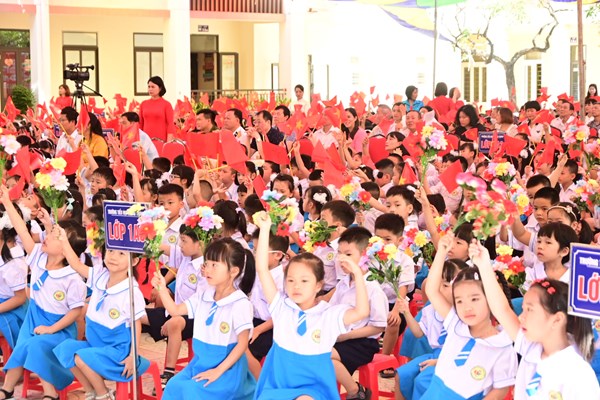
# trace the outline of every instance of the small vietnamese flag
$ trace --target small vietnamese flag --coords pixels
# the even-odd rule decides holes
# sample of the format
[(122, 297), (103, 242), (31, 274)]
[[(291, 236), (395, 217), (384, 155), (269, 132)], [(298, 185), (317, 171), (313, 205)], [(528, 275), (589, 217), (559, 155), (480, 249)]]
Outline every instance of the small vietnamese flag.
[(456, 177), (459, 173), (464, 172), (461, 164), (459, 160), (457, 160), (448, 167), (443, 173), (439, 175), (439, 179), (448, 191), (450, 193), (457, 189), (459, 185), (456, 181)]
[(88, 106), (82, 105), (79, 116), (77, 122), (77, 129), (81, 135), (86, 128), (87, 130), (87, 128), (90, 123), (90, 119), (89, 114), (87, 107)]
[(9, 120), (14, 121), (16, 117), (20, 114), (20, 112), (16, 107), (13, 102), (12, 98), (9, 96), (7, 99), (6, 104), (4, 110)]
[(401, 177), (399, 183), (400, 185), (413, 184), (417, 182), (418, 180), (416, 175), (411, 166), (406, 163), (405, 162), (403, 169)]

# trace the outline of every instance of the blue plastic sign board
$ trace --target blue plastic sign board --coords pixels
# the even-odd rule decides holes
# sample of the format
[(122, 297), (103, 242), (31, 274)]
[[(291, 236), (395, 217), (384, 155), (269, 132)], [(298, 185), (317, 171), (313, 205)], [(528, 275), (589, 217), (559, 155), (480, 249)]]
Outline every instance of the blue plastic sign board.
[[(105, 240), (106, 249), (127, 251), (139, 253), (143, 253), (144, 241), (139, 236), (138, 215), (127, 215), (126, 211), (132, 206), (141, 203), (112, 201), (103, 201), (104, 214)], [(145, 207), (146, 204), (142, 203)]]
[(116, 131), (112, 128), (104, 128), (102, 129), (103, 135), (106, 138), (109, 134), (114, 136), (115, 132)]
[(569, 313), (575, 315), (590, 318), (600, 318), (600, 248), (588, 245), (571, 243), (571, 263), (570, 274), (569, 297)]
[[(494, 132), (479, 132), (478, 141), (478, 149), (480, 153), (488, 154), (493, 140)], [(498, 132), (497, 137), (498, 143), (502, 144), (504, 142), (504, 138), (505, 132)]]

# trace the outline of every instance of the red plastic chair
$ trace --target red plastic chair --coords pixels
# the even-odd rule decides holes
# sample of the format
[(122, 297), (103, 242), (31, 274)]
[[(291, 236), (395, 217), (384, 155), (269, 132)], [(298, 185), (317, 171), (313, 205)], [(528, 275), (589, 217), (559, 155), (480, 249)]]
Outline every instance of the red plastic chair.
[[(151, 362), (150, 366), (144, 375), (150, 374), (154, 383), (155, 395), (151, 395), (143, 393), (142, 381), (142, 377), (140, 377), (136, 380), (138, 399), (141, 400), (161, 400), (163, 392), (161, 384), (160, 372), (156, 362)], [(117, 382), (116, 387), (116, 400), (126, 400), (133, 399), (133, 380), (130, 382)]]
[(396, 369), (400, 365), (396, 357), (391, 355), (375, 354), (372, 362), (358, 368), (359, 376), (359, 382), (364, 386), (371, 390), (373, 399), (386, 398), (395, 398), (395, 394), (392, 392), (379, 391), (379, 372), (389, 368)]
[[(175, 371), (179, 371), (186, 367), (193, 358), (194, 357), (193, 346), (193, 339), (191, 338), (186, 340), (186, 341), (188, 348), (188, 353), (186, 357), (179, 358), (177, 359), (175, 367)], [(165, 353), (165, 364), (166, 366), (167, 357)]]
[(154, 145), (160, 157), (163, 153), (164, 141), (160, 140), (153, 139), (152, 142)]
[[(22, 397), (27, 398), (29, 391), (43, 392), (43, 387), (42, 387), (40, 379), (32, 377), (30, 371), (25, 369), (23, 375), (23, 380)], [(68, 393), (77, 390), (82, 389), (82, 385), (75, 379), (68, 387), (62, 390), (58, 391), (59, 397), (60, 400), (67, 400)]]
[(162, 149), (162, 156), (167, 158), (172, 162), (177, 156), (185, 154), (184, 153), (184, 147), (181, 143), (175, 142), (167, 142), (169, 143), (165, 143)]
[(1, 336), (0, 339), (0, 349), (2, 353), (2, 363), (0, 363), (0, 366), (4, 366), (11, 355), (12, 353), (12, 349), (8, 343), (5, 337)]

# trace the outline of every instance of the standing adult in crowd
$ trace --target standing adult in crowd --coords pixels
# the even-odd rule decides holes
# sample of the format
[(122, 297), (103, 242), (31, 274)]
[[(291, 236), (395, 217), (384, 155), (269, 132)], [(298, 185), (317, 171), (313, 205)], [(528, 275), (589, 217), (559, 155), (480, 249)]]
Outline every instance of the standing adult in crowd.
[(175, 132), (175, 128), (173, 118), (173, 109), (171, 104), (163, 98), (166, 90), (163, 80), (158, 76), (153, 76), (148, 81), (148, 92), (150, 99), (143, 101), (140, 106), (139, 115), (140, 121), (138, 127), (148, 133), (150, 137), (166, 141), (172, 140)]

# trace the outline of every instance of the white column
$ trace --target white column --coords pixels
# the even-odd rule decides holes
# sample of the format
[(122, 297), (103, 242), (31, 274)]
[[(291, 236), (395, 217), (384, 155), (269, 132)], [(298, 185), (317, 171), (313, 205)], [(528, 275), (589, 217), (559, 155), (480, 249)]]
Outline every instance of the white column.
[(302, 84), (305, 88), (305, 96), (308, 96), (309, 87), (308, 64), (308, 60), (306, 52), (305, 33), (305, 19), (307, 11), (307, 2), (303, 1), (283, 0), (284, 8), (285, 21), (280, 23), (279, 38), (280, 45), (279, 64), (279, 78), (280, 88), (287, 89), (288, 93), (287, 98), (295, 99), (293, 89), (296, 84)]
[(38, 102), (49, 101), (52, 96), (51, 73), (50, 42), (50, 21), (49, 4), (48, 0), (35, 0), (35, 13), (32, 18), (30, 41), (31, 73), (31, 88), (36, 96)]
[(190, 74), (190, 6), (188, 1), (174, 0), (169, 0), (168, 5), (170, 13), (170, 18), (165, 22), (164, 49), (164, 80), (167, 91), (165, 98), (174, 104), (177, 99), (181, 99), (185, 96), (190, 96), (191, 89)]

